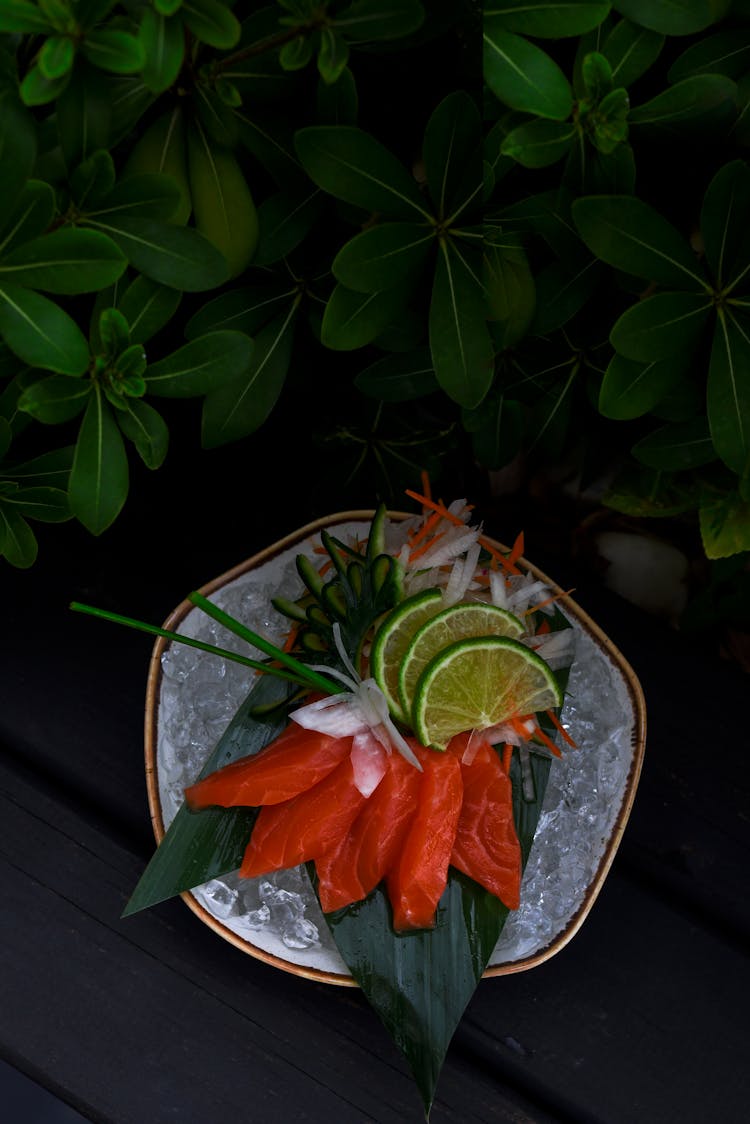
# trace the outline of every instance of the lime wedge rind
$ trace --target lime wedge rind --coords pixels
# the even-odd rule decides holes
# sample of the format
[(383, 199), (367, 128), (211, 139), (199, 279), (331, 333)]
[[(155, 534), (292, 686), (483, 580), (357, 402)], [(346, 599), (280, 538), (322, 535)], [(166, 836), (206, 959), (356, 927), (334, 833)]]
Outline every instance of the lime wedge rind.
[(384, 694), (392, 717), (403, 722), (408, 721), (408, 715), (401, 705), (398, 690), (398, 679), (402, 658), (414, 634), (422, 624), (439, 610), (443, 599), (442, 591), (435, 586), (414, 594), (402, 601), (381, 623), (374, 635), (370, 655), (370, 673)]

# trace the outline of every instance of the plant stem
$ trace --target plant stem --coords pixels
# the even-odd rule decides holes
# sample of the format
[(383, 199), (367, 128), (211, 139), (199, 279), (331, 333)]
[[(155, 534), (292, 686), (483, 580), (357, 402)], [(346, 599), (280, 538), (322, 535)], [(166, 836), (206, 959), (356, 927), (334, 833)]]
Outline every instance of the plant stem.
[(214, 66), (214, 73), (220, 73), (235, 64), (248, 58), (254, 57), (283, 46), (301, 36), (310, 34), (321, 25), (317, 23), (310, 24), (293, 27), (240, 49), (222, 59), (217, 60)]

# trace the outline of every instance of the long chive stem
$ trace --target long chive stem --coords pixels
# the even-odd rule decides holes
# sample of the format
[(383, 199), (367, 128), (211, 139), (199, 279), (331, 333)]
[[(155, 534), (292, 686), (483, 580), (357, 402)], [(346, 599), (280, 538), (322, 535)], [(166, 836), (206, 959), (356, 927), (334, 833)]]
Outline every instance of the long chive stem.
[(90, 615), (192, 647), (231, 660), (259, 671), (279, 677), (306, 687), (310, 686), (309, 677), (305, 678), (205, 642), (134, 619), (101, 609), (73, 601), (69, 606), (71, 610)]
[(225, 612), (198, 592), (194, 591), (188, 595), (188, 600), (230, 631), (288, 668), (297, 675), (303, 677), (309, 686), (316, 686), (328, 693), (342, 693), (346, 688), (314, 671), (306, 665), (247, 627)]

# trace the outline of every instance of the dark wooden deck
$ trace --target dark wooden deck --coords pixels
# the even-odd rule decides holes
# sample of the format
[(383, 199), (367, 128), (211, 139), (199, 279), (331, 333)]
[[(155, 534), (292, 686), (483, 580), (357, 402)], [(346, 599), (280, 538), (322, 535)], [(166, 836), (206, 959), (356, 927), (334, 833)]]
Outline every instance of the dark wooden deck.
[[(3, 634), (0, 646), (0, 1058), (45, 1087), (90, 1120), (107, 1124), (206, 1124), (210, 1121), (335, 1121), (339, 1124), (416, 1124), (423, 1118), (418, 1093), (400, 1057), (360, 992), (301, 979), (246, 956), (203, 926), (179, 898), (122, 921), (121, 912), (153, 849), (143, 769), (143, 714), (150, 638), (70, 613), (68, 603), (75, 598), (159, 623), (188, 592), (312, 517), (340, 509), (311, 494), (292, 500), (281, 483), (276, 496), (259, 500), (252, 463), (238, 479), (236, 459), (219, 452), (183, 474), (136, 478), (137, 501), (101, 539), (94, 540), (72, 524), (47, 529), (38, 566), (25, 573), (3, 569)], [(575, 598), (620, 648), (641, 681), (649, 711), (646, 756), (635, 804), (609, 877), (578, 935), (552, 959), (533, 970), (481, 982), (452, 1043), (437, 1091), (431, 1123), (705, 1124), (745, 1122), (750, 1101), (749, 848), (747, 674), (594, 584), (576, 590)], [(542, 556), (527, 534), (527, 556), (562, 584), (574, 585), (568, 559)], [(229, 517), (227, 494), (239, 505), (251, 493), (242, 517)], [(519, 528), (493, 525), (486, 530), (502, 541)]]

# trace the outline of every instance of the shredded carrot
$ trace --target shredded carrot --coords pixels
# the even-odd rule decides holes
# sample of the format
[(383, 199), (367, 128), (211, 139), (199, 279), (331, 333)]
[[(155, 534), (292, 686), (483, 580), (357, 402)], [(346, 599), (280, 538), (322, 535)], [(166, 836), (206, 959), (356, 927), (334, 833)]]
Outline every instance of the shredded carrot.
[(422, 490), (425, 496), (431, 499), (431, 487), (429, 477), (426, 470), (422, 470), (420, 475), (422, 486)]
[(551, 633), (551, 626), (549, 620), (545, 617), (541, 622), (536, 630), (535, 635), (543, 635)]
[(537, 724), (532, 732), (532, 736), (540, 739), (550, 750), (553, 754), (559, 758), (562, 754), (559, 748)]
[(574, 592), (574, 588), (555, 594), (541, 602), (529, 607), (524, 613), (524, 616), (543, 608), (550, 604), (571, 593)]
[(283, 651), (290, 652), (293, 648), (296, 642), (299, 631), (299, 625), (294, 625), (289, 631), (283, 645)]
[(517, 537), (511, 550), (509, 555), (507, 557), (507, 562), (513, 566), (523, 554), (524, 550), (524, 533), (522, 530)]
[(549, 718), (566, 742), (573, 748), (577, 748), (577, 745), (564, 728), (555, 714), (553, 710), (547, 710), (546, 713)]
[(433, 512), (424, 523), (420, 530), (411, 535), (409, 539), (410, 546), (415, 546), (436, 527), (442, 518), (441, 512)]
[[(434, 501), (429, 497), (407, 489), (406, 494), (418, 502), (434, 511), (438, 512), (447, 520), (457, 526), (464, 526), (463, 520), (449, 511), (445, 505)], [(478, 541), (488, 552), (494, 558), (509, 572), (518, 575), (521, 571), (500, 552), (483, 536), (479, 536)]]
[(510, 743), (505, 743), (504, 746), (502, 758), (502, 763), (504, 771), (508, 774), (510, 773), (511, 761), (513, 749), (513, 745)]
[(416, 549), (411, 551), (409, 557), (409, 562), (412, 563), (425, 554), (432, 546), (436, 544), (438, 540), (444, 537), (445, 532), (439, 532), (430, 539), (429, 539)]

